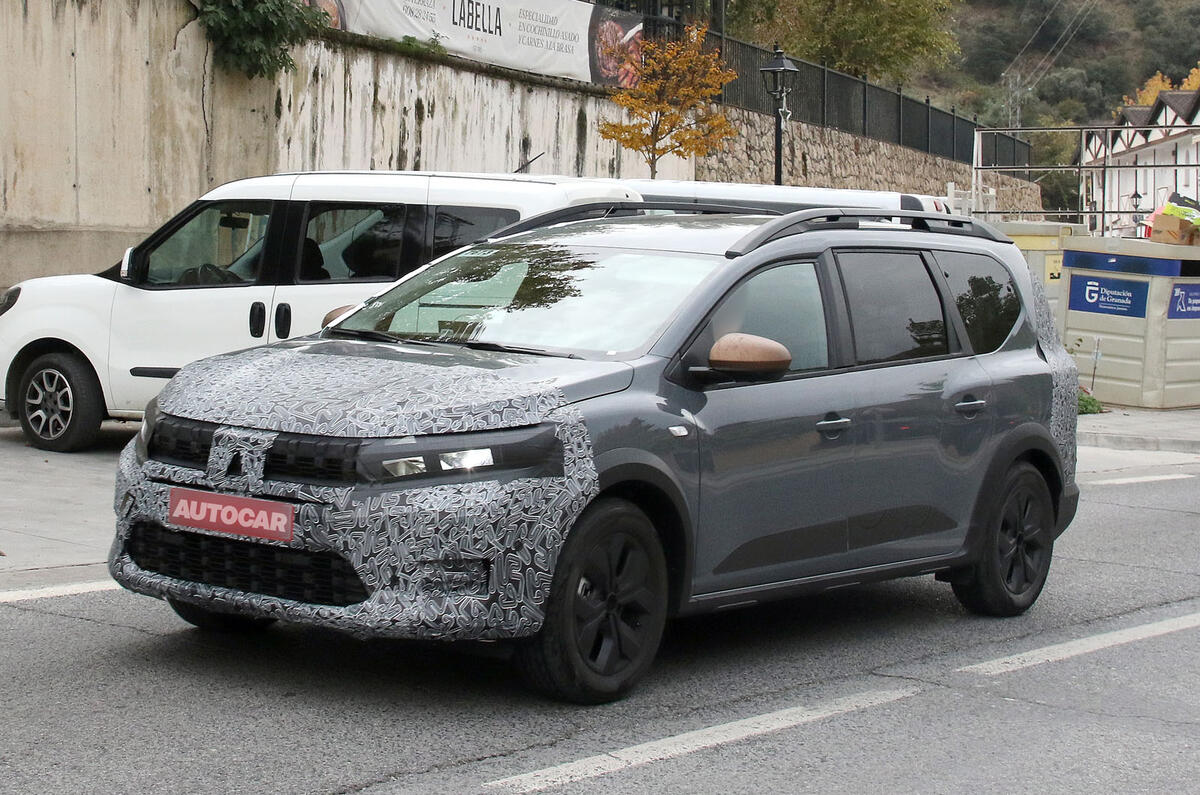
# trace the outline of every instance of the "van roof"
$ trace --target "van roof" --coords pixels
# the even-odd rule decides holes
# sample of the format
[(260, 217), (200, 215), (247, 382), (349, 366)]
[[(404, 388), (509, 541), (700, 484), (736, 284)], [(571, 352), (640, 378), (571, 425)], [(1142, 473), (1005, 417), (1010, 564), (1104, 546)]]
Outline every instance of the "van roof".
[[(350, 170), (291, 172), (235, 180), (215, 188), (202, 196), (202, 200), (241, 199), (285, 200), (293, 197), (294, 190), (303, 186), (304, 199), (321, 199), (335, 201), (358, 200), (381, 200), (390, 189), (410, 187), (413, 180), (426, 180), (431, 189), (465, 183), (494, 192), (488, 199), (506, 195), (510, 200), (496, 205), (525, 204), (521, 199), (555, 194), (559, 200), (547, 202), (543, 199), (534, 202), (536, 210), (585, 201), (608, 199), (638, 201), (640, 197), (635, 190), (616, 181), (572, 177), (559, 175), (497, 174), (461, 172)], [(443, 203), (443, 199), (435, 198), (433, 203)]]

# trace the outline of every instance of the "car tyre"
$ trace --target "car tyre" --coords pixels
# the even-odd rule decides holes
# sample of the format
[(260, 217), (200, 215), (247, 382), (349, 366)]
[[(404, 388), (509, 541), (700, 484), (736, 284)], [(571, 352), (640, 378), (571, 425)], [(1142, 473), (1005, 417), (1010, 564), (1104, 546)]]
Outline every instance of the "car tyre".
[(1038, 470), (1030, 464), (1022, 462), (1010, 469), (1006, 476), (997, 511), (987, 529), (981, 557), (965, 574), (952, 582), (955, 595), (966, 608), (978, 614), (993, 616), (1014, 616), (1023, 613), (1036, 601), (1046, 581), (1052, 558), (1055, 523), (1054, 507), (1046, 482)]
[(655, 527), (641, 510), (623, 499), (604, 498), (589, 506), (569, 533), (558, 562), (547, 603), (544, 624), (538, 634), (517, 644), (514, 661), (526, 682), (536, 690), (556, 698), (582, 704), (604, 703), (622, 698), (650, 668), (661, 640), (668, 606), (668, 582), (665, 558)]
[(167, 598), (168, 603), (181, 618), (202, 630), (226, 633), (240, 633), (260, 631), (274, 623), (276, 619), (270, 618), (252, 617), (216, 611), (187, 602), (171, 598)]
[(16, 399), (18, 417), (25, 435), (34, 447), (59, 452), (69, 452), (87, 447), (95, 440), (106, 412), (101, 387), (89, 364), (79, 356), (71, 353), (57, 352), (39, 356), (32, 361), (21, 376)]

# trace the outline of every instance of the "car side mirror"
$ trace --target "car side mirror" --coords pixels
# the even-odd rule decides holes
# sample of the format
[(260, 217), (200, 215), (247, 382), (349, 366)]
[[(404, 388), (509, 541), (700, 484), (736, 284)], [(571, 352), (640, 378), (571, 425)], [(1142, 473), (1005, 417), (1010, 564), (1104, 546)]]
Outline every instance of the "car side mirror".
[(121, 263), (119, 272), (121, 280), (128, 280), (130, 277), (134, 248), (130, 247), (125, 250)]
[(321, 323), (321, 328), (325, 328), (340, 317), (350, 311), (354, 309), (356, 305), (345, 305), (329, 311), (324, 317)]
[(719, 338), (712, 347), (709, 354), (709, 368), (713, 371), (739, 378), (763, 378), (781, 375), (786, 372), (793, 358), (785, 345), (764, 337), (742, 333), (728, 333)]

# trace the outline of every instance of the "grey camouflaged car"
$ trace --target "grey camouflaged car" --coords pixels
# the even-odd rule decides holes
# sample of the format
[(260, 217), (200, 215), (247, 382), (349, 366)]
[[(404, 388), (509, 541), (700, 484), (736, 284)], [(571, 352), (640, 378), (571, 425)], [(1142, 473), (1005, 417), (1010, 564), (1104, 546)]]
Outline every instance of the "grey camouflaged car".
[(666, 619), (896, 576), (936, 574), (972, 612), (1015, 615), (1032, 606), (1047, 579), (1054, 541), (1075, 514), (1075, 366), (1057, 338), (1042, 289), (1011, 242), (984, 223), (920, 213), (830, 209), (782, 216), (649, 216), (555, 224), (474, 245), (424, 268), (315, 336), (203, 360), (184, 368), (149, 407), (142, 430), (121, 455), (115, 500), (118, 522), (109, 569), (125, 588), (167, 600), (183, 618), (205, 629), (249, 629), (280, 620), (403, 638), (512, 640), (517, 666), (537, 689), (578, 702), (604, 702), (624, 695), (652, 664)]

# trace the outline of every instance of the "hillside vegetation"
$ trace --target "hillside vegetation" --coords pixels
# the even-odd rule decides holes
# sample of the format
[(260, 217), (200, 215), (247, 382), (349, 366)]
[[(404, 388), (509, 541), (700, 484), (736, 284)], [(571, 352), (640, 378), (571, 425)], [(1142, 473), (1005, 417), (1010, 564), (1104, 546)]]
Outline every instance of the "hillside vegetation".
[(960, 53), (949, 65), (916, 77), (914, 89), (930, 92), (941, 105), (953, 104), (990, 126), (1008, 126), (1012, 98), (1021, 98), (1020, 122), (1026, 126), (1109, 121), (1113, 110), (1157, 71), (1179, 84), (1200, 59), (1200, 39), (1195, 26), (1200, 23), (1200, 0), (967, 0), (955, 10)]

